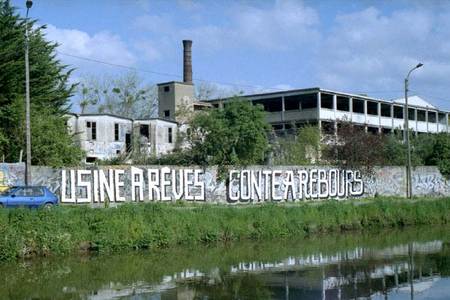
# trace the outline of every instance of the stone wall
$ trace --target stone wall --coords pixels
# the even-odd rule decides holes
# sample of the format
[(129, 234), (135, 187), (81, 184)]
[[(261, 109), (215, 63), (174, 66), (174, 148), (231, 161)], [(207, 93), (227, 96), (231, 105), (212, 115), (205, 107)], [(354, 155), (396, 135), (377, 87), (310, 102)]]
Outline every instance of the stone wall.
[[(95, 206), (102, 206), (104, 201), (115, 203), (131, 201), (166, 201), (185, 200), (194, 202), (223, 203), (232, 204), (241, 203), (278, 202), (288, 201), (321, 200), (333, 198), (345, 199), (355, 197), (392, 196), (405, 196), (406, 184), (404, 167), (381, 167), (376, 169), (373, 176), (363, 176), (358, 171), (338, 170), (329, 166), (270, 166), (254, 166), (230, 169), (229, 179), (225, 181), (218, 178), (217, 166), (204, 169), (197, 167), (162, 166), (95, 166), (72, 169), (58, 169), (32, 166), (32, 184), (46, 186), (58, 195), (63, 203), (89, 203)], [(434, 166), (418, 167), (413, 170), (413, 194), (424, 196), (450, 196), (450, 183)], [(0, 164), (0, 186), (23, 185), (24, 164)]]

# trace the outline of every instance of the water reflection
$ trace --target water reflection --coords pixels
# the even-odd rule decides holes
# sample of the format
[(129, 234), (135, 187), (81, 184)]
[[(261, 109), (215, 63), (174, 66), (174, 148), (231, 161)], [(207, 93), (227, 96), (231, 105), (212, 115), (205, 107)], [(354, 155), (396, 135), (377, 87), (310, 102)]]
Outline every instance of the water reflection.
[(243, 243), (219, 247), (203, 247), (179, 248), (160, 251), (133, 253), (118, 256), (105, 254), (100, 256), (44, 259), (11, 264), (0, 264), (0, 271), (5, 279), (0, 282), (0, 299), (17, 298), (59, 298), (107, 299), (114, 298), (139, 299), (357, 299), (448, 299), (450, 294), (450, 228), (416, 228), (403, 231), (379, 232), (361, 235), (329, 235), (304, 240), (257, 243)]

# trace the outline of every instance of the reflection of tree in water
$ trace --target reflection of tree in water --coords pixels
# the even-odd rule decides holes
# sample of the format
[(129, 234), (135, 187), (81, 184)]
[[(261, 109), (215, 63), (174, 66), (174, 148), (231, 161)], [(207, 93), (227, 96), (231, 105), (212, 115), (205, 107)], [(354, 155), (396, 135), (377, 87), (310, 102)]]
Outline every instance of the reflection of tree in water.
[(245, 273), (231, 276), (229, 275), (221, 276), (218, 282), (211, 284), (209, 278), (205, 278), (201, 280), (193, 280), (179, 287), (186, 287), (194, 292), (194, 299), (271, 299), (272, 295), (270, 288), (258, 275), (254, 274)]

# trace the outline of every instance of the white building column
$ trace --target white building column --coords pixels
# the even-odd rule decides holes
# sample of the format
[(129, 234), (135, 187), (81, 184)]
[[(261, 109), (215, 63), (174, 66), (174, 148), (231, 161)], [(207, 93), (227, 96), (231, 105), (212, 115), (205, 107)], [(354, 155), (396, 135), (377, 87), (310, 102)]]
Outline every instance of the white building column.
[(282, 122), (286, 121), (285, 120), (285, 98), (283, 95), (281, 99), (282, 103), (281, 119)]
[(320, 114), (321, 108), (321, 92), (319, 92), (321, 91), (317, 92), (317, 115), (319, 131), (321, 132), (322, 127), (321, 124), (321, 118)]
[(380, 134), (382, 132), (381, 119), (381, 103), (379, 102), (377, 102), (377, 107), (378, 123), (378, 130)]
[(351, 97), (349, 97), (349, 104), (350, 120), (348, 121), (352, 122), (353, 120), (353, 98)]
[(334, 131), (336, 137), (337, 135), (337, 113), (336, 115), (337, 109), (337, 96), (335, 93), (333, 96), (333, 106), (334, 122)]
[(417, 111), (419, 110), (416, 109), (414, 110), (415, 114), (414, 112), (415, 124), (416, 124), (415, 129), (415, 134), (418, 135), (418, 115)]
[(393, 133), (395, 128), (394, 127), (394, 106), (392, 103), (390, 106), (391, 122), (391, 132)]
[(449, 119), (448, 121), (449, 114), (447, 113), (445, 113), (446, 123), (446, 131), (448, 134), (449, 130)]

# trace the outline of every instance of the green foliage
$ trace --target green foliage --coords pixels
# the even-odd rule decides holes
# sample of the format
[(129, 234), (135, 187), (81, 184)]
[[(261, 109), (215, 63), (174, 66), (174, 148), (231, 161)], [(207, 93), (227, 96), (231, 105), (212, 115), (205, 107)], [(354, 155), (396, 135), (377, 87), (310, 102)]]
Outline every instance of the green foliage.
[[(440, 133), (438, 134), (423, 134), (415, 136), (411, 136), (410, 140), (411, 146), (411, 158), (413, 166), (426, 165), (437, 165), (442, 174), (448, 177), (450, 174), (450, 136), (446, 133)], [(387, 165), (405, 165), (406, 161), (406, 146), (402, 139), (402, 137), (394, 134), (385, 137), (384, 151)]]
[[(56, 44), (46, 41), (43, 32), (44, 26), (38, 27), (34, 21), (30, 21), (28, 25), (29, 33), (29, 49), (31, 105), (33, 120), (31, 127), (33, 132), (32, 145), (32, 164), (55, 162), (55, 166), (65, 161), (66, 157), (79, 157), (79, 151), (70, 138), (69, 134), (62, 132), (66, 127), (61, 123), (69, 108), (69, 99), (75, 87), (67, 82), (71, 72), (55, 58)], [(25, 150), (25, 128), (24, 124), (25, 114), (25, 67), (24, 56), (26, 23), (15, 11), (6, 0), (0, 0), (0, 38), (2, 46), (0, 48), (0, 147), (1, 154), (5, 155), (6, 161), (17, 161), (21, 150)], [(46, 136), (53, 133), (41, 129), (47, 127), (52, 130), (61, 127), (54, 136), (63, 139), (59, 141), (49, 140)], [(61, 143), (67, 143), (67, 145), (60, 149)], [(58, 123), (49, 124), (54, 121)], [(34, 149), (38, 150), (35, 154)]]
[(436, 137), (432, 152), (432, 159), (429, 160), (436, 164), (439, 168), (441, 173), (447, 177), (450, 177), (450, 136), (444, 132), (440, 134), (436, 135)]
[(228, 103), (224, 109), (217, 109), (204, 111), (196, 113), (189, 122), (189, 133), (186, 137), (186, 141), (189, 146), (188, 151), (182, 151), (178, 156), (183, 161), (189, 161), (194, 164), (203, 165), (217, 165), (221, 166), (232, 165), (244, 165), (255, 164), (263, 161), (268, 148), (268, 144), (267, 135), (268, 125), (265, 119), (265, 114), (260, 106), (255, 106), (248, 102), (237, 99)]
[(276, 138), (274, 150), (274, 164), (279, 165), (309, 165), (317, 162), (320, 150), (320, 131), (317, 126), (312, 126), (308, 125), (299, 129), (295, 136), (291, 136)]
[(67, 127), (65, 124), (65, 119), (51, 114), (44, 118), (39, 115), (33, 114), (31, 119), (33, 125), (31, 130), (32, 134), (33, 147), (32, 150), (34, 164), (54, 167), (73, 166), (78, 165), (83, 158), (85, 154), (79, 147), (73, 146), (73, 137), (67, 134)]
[[(436, 139), (436, 135), (432, 134), (425, 134), (421, 135), (410, 135), (411, 153), (412, 166), (427, 165), (435, 165), (433, 158), (433, 150)], [(397, 133), (396, 133), (385, 136), (384, 145), (384, 151), (386, 160), (385, 164), (397, 166), (400, 165), (405, 165), (406, 161), (406, 153), (407, 149), (406, 145), (403, 141), (403, 136)]]
[(415, 199), (414, 202), (386, 198), (363, 203), (329, 201), (324, 203), (316, 204), (305, 203), (289, 206), (268, 204), (255, 207), (239, 207), (203, 205), (186, 207), (167, 204), (125, 204), (115, 208), (100, 209), (84, 207), (56, 207), (51, 210), (6, 209), (0, 210), (0, 260), (10, 260), (20, 257), (70, 253), (82, 250), (104, 252), (167, 247), (182, 244), (190, 245), (194, 243), (209, 244), (218, 242), (239, 241), (248, 239), (259, 240), (308, 236), (316, 233), (379, 228), (386, 227), (402, 227), (408, 225), (435, 225), (448, 224), (450, 220), (450, 198), (438, 199)]

